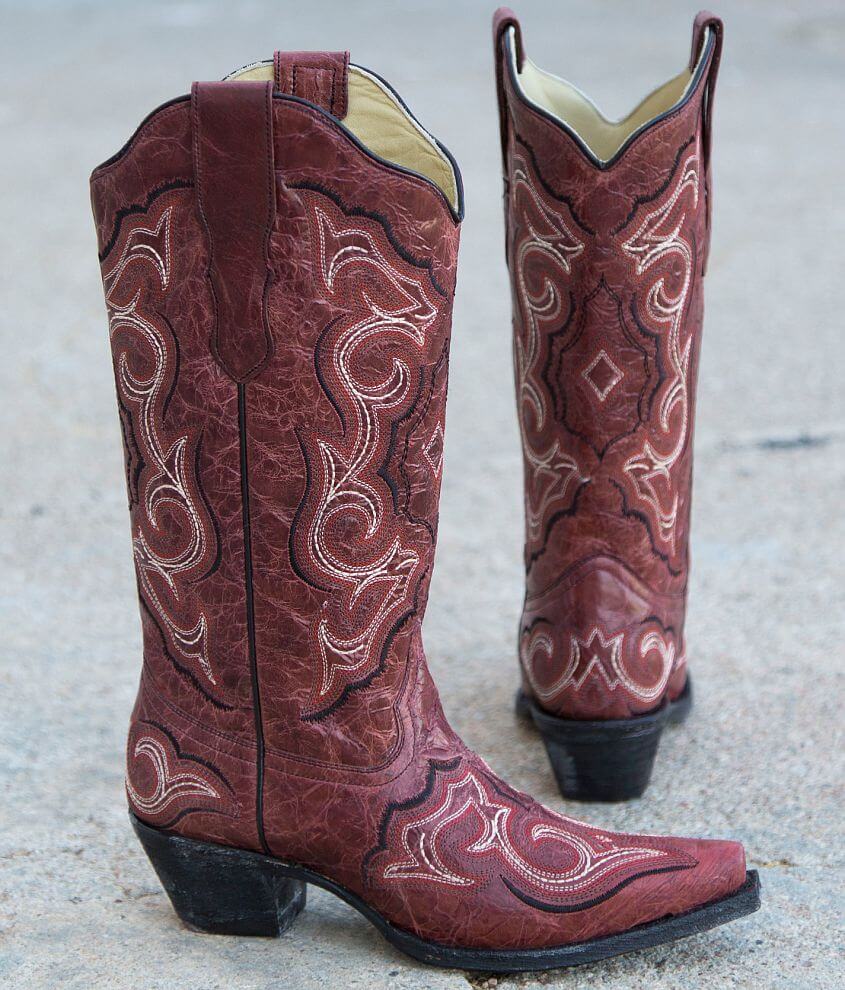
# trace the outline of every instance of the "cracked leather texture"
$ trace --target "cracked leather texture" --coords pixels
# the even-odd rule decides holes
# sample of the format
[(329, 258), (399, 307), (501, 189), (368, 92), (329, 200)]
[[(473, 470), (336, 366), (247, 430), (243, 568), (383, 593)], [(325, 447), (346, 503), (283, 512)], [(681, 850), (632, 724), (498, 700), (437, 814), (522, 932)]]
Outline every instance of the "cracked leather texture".
[(512, 13), (502, 10), (494, 27), (505, 174), (507, 257), (512, 286), (517, 403), (524, 452), (526, 523), (526, 599), (518, 638), (523, 686), (548, 712), (573, 720), (625, 718), (651, 710), (680, 695), (686, 683), (685, 604), (689, 566), (689, 532), (695, 392), (703, 314), (703, 272), (709, 236), (709, 122), (722, 22), (701, 14), (694, 26), (693, 59), (698, 58), (707, 25), (718, 35), (688, 100), (636, 135), (610, 163), (600, 167), (565, 127), (541, 113), (517, 91), (507, 55), (512, 43), (522, 59), (522, 37)]
[(343, 119), (346, 115), (348, 107), (348, 78), (349, 52), (289, 52), (275, 51), (274, 56), (274, 84), (277, 91), (306, 100), (320, 107), (336, 118)]
[[(436, 540), (451, 316), (459, 230), (443, 196), (428, 183), (368, 156), (320, 110), (279, 96), (272, 103), (275, 218), (269, 241), (268, 320), (273, 347), (259, 374), (240, 385), (223, 370), (212, 350), (213, 304), (208, 278), (208, 239), (197, 210), (189, 101), (178, 101), (153, 113), (119, 156), (95, 171), (91, 183), (126, 452), (133, 542), (144, 621), (144, 666), (127, 747), (127, 786), (132, 809), (143, 821), (195, 838), (259, 851), (304, 864), (360, 895), (389, 921), (426, 939), (458, 946), (518, 948), (557, 945), (613, 933), (723, 897), (745, 879), (744, 854), (738, 843), (618, 835), (564, 818), (510, 788), (455, 736), (446, 721), (426, 665), (421, 629)], [(255, 666), (251, 666), (244, 509), (249, 517)]]
[(270, 356), (272, 345), (267, 313), (267, 295), (270, 272), (268, 245), (275, 218), (274, 164), (272, 154), (272, 83), (245, 82), (236, 87), (220, 82), (194, 84), (192, 91), (192, 118), (194, 141), (194, 170), (198, 210), (205, 230), (209, 251), (209, 279), (214, 305), (212, 347), (219, 363), (231, 378), (241, 383), (257, 375)]

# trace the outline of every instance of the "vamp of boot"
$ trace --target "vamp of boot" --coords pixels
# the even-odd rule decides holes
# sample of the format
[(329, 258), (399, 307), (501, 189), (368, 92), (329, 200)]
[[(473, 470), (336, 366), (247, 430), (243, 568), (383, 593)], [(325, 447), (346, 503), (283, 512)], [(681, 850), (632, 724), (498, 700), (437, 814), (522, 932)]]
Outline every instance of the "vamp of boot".
[[(121, 424), (144, 642), (143, 672), (127, 745), (127, 791), (135, 829), (181, 919), (199, 930), (264, 935), (284, 932), (304, 907), (307, 883), (323, 886), (355, 906), (398, 948), (427, 963), (502, 971), (567, 966), (700, 931), (755, 909), (758, 889), (738, 843), (620, 834), (595, 828), (546, 809), (500, 780), (448, 727), (427, 668), (420, 634), (436, 543), (451, 316), (463, 198), (457, 165), (384, 81), (339, 53), (279, 53), (154, 110), (120, 152), (93, 172), (91, 183)], [(713, 28), (704, 27), (692, 70), (641, 107), (639, 129), (597, 124), (595, 152), (604, 157), (625, 141), (642, 181), (624, 203), (612, 187), (589, 189), (597, 168), (564, 123), (570, 108), (518, 63), (513, 21), (498, 19), (495, 52), (507, 99), (510, 268), (521, 296), (518, 377), (529, 482), (529, 544), (544, 575), (565, 563), (547, 548), (554, 518), (599, 498), (596, 465), (538, 434), (561, 412), (543, 390), (541, 359), (572, 365), (598, 404), (641, 391), (643, 405), (674, 428), (689, 416), (695, 344), (684, 321), (698, 309), (700, 246), (706, 190), (700, 119), (713, 53)], [(578, 636), (573, 669), (556, 670), (570, 627), (526, 614), (526, 689), (550, 711), (581, 682), (586, 715), (603, 690), (609, 712), (637, 713), (684, 690), (683, 651), (669, 578), (664, 609), (639, 625), (636, 658), (608, 624)], [(688, 470), (688, 448), (678, 440), (647, 448), (665, 473), (634, 450), (640, 433), (624, 446), (630, 488), (617, 493), (673, 573), (684, 566), (687, 504), (676, 478)], [(557, 279), (578, 269), (599, 241), (620, 251), (617, 267), (572, 312), (591, 338), (594, 320), (622, 319), (632, 341), (593, 355), (570, 345), (565, 330), (549, 345), (551, 320), (564, 327), (570, 302)], [(557, 608), (580, 580), (623, 611), (654, 576), (645, 564), (633, 585), (627, 558), (610, 567), (597, 559), (552, 593)], [(599, 421), (579, 399), (562, 410), (591, 451), (610, 446), (625, 423)], [(559, 139), (583, 176), (579, 201), (542, 173), (541, 156)], [(635, 317), (620, 272), (625, 265), (652, 285)], [(672, 338), (665, 355), (655, 338)]]

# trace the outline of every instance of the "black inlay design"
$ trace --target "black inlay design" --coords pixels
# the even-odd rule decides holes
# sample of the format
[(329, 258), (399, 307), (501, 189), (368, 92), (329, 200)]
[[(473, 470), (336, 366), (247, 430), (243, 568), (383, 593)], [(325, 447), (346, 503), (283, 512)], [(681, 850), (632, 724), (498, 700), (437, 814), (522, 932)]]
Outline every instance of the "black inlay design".
[[(436, 542), (436, 524), (415, 515), (411, 509), (411, 480), (406, 466), (412, 438), (421, 424), (425, 421), (436, 389), (439, 375), (444, 372), (444, 367), (448, 367), (449, 341), (446, 340), (436, 363), (431, 372), (430, 381), (423, 400), (422, 396), (425, 379), (424, 371), (420, 372), (419, 386), (413, 403), (406, 412), (391, 424), (391, 435), (384, 461), (378, 473), (390, 488), (395, 512), (402, 512), (411, 523), (422, 526), (428, 531), (432, 544)], [(403, 493), (402, 505), (399, 498), (399, 486), (390, 473), (389, 466), (395, 455), (398, 444), (398, 433), (401, 425), (413, 417), (414, 421), (406, 432), (398, 467), (398, 473), (402, 482)]]
[(606, 901), (634, 881), (646, 876), (691, 869), (695, 864), (678, 864), (644, 871), (623, 879), (619, 884), (595, 898), (574, 904), (563, 905), (546, 902), (533, 897), (521, 890), (503, 875), (501, 877), (502, 881), (509, 891), (522, 902), (538, 910), (551, 913), (571, 913), (588, 909)]
[(200, 764), (217, 776), (230, 793), (235, 796), (235, 790), (226, 776), (217, 766), (206, 759), (197, 755), (182, 750), (172, 732), (157, 720), (145, 718), (140, 720), (141, 724), (152, 726), (157, 729), (169, 739), (179, 759), (183, 759)]
[(559, 519), (573, 516), (577, 514), (580, 500), (590, 481), (580, 483), (573, 496), (572, 502), (568, 508), (559, 510), (551, 515), (546, 523), (541, 546), (529, 555), (526, 561), (526, 572), (529, 572), (534, 565), (547, 551), (551, 533)]
[(328, 335), (342, 318), (340, 316), (328, 323), (319, 336), (315, 348), (313, 361), (315, 374), (320, 384), (336, 413), (340, 423), (342, 433), (345, 435), (347, 427), (346, 418), (344, 413), (325, 377), (322, 370), (322, 360), (324, 343)]
[(405, 624), (416, 616), (419, 610), (419, 592), (424, 583), (430, 569), (426, 568), (422, 573), (416, 585), (412, 605), (406, 612), (399, 616), (396, 621), (386, 634), (384, 643), (379, 655), (379, 661), (373, 670), (360, 679), (347, 684), (334, 702), (318, 712), (301, 714), (300, 719), (305, 722), (320, 722), (330, 716), (342, 706), (353, 692), (366, 688), (377, 677), (385, 670), (387, 658), (394, 639)]
[(295, 512), (289, 532), (288, 539), (289, 556), (294, 573), (307, 585), (326, 594), (331, 593), (333, 589), (323, 585), (307, 576), (298, 561), (295, 539), (299, 526), (301, 516), (310, 499), (313, 486), (313, 480), (310, 461), (307, 455), (305, 444), (302, 437), (302, 430), (296, 428), (295, 433), (299, 444), (305, 471), (305, 483), (303, 495)]
[(388, 832), (391, 819), (394, 815), (418, 806), (424, 803), (433, 791), (436, 778), (438, 772), (448, 772), (455, 769), (461, 762), (461, 757), (456, 757), (449, 760), (430, 760), (428, 768), (425, 783), (421, 791), (403, 801), (392, 801), (387, 804), (382, 815), (377, 831), (377, 841), (375, 845), (364, 857), (362, 863), (362, 877), (366, 885), (368, 881), (367, 874), (370, 862), (378, 855), (387, 850)]
[(147, 197), (144, 203), (132, 204), (117, 211), (114, 219), (111, 233), (105, 245), (98, 255), (100, 262), (104, 262), (114, 247), (119, 237), (123, 220), (128, 216), (146, 213), (152, 204), (161, 196), (172, 190), (192, 188), (194, 182), (184, 179), (174, 179), (155, 188)]
[(624, 488), (616, 479), (610, 478), (610, 482), (620, 495), (622, 502), (620, 511), (623, 516), (637, 521), (642, 524), (646, 531), (654, 555), (662, 560), (670, 574), (677, 577), (683, 573), (683, 568), (675, 568), (671, 563), (669, 556), (659, 549), (654, 538), (649, 518), (646, 514), (630, 506)]
[(119, 387), (116, 391), (124, 450), (128, 501), (130, 513), (139, 503), (139, 496), (140, 478), (146, 464), (135, 434), (134, 421), (131, 409), (124, 403)]
[[(229, 792), (233, 799), (236, 800), (235, 790), (221, 770), (209, 761), (191, 753), (181, 750), (176, 738), (164, 725), (153, 719), (141, 719), (140, 724), (153, 727), (167, 738), (171, 744), (178, 760), (192, 762), (202, 766), (212, 773)], [(215, 814), (234, 819), (237, 814), (232, 810), (211, 806), (194, 805), (180, 810), (173, 816), (165, 822), (157, 823), (156, 828), (171, 828), (186, 816), (193, 813)]]
[(159, 310), (155, 310), (156, 314), (168, 328), (174, 349), (174, 367), (172, 372), (170, 385), (162, 406), (162, 418), (166, 417), (178, 381), (181, 365), (181, 349), (178, 337), (175, 332), (172, 324), (166, 315)]
[[(417, 614), (419, 609), (419, 594), (428, 573), (427, 567), (417, 582), (414, 592), (412, 607), (399, 616), (386, 634), (377, 665), (360, 679), (348, 683), (333, 703), (315, 712), (304, 712), (299, 717), (305, 722), (319, 722), (330, 716), (344, 704), (352, 692), (365, 688), (384, 671), (389, 651), (396, 636), (403, 626)], [(408, 264), (426, 272), (433, 289), (444, 298), (448, 298), (447, 293), (434, 278), (432, 262), (415, 258), (399, 243), (386, 217), (378, 213), (359, 207), (348, 207), (340, 197), (320, 184), (302, 181), (289, 183), (289, 188), (306, 190), (324, 196), (335, 204), (346, 216), (363, 218), (377, 222), (397, 255)], [(288, 538), (288, 546), (292, 569), (305, 584), (328, 595), (335, 593), (335, 589), (326, 587), (307, 575), (298, 556), (296, 541), (302, 517), (313, 493), (313, 476), (304, 438), (305, 428), (297, 427), (295, 431), (301, 452), (306, 476), (303, 494), (294, 514)], [(314, 361), (315, 374), (325, 395), (338, 417), (344, 437), (347, 426), (342, 409), (326, 377), (321, 371), (321, 360), (326, 338), (332, 329), (342, 317), (337, 317), (321, 331), (315, 348)], [(395, 511), (398, 504), (398, 486), (387, 470), (399, 423), (412, 414), (424, 387), (424, 373), (421, 371), (417, 393), (409, 409), (391, 425), (391, 438), (386, 459), (376, 472), (389, 489)]]
[(139, 602), (143, 612), (150, 619), (159, 635), (162, 651), (178, 674), (183, 677), (216, 708), (222, 711), (235, 711), (235, 706), (222, 701), (210, 692), (207, 688), (191, 670), (179, 662), (170, 651), (165, 634), (155, 615), (146, 603), (139, 581), (137, 587)]
[(695, 135), (691, 135), (679, 148), (670, 171), (665, 181), (655, 190), (647, 195), (636, 197), (628, 214), (619, 225), (612, 229), (611, 236), (616, 236), (624, 230), (634, 218), (640, 206), (653, 202), (666, 192), (673, 180), (680, 164), (681, 157), (687, 149), (694, 143)]
[(202, 482), (201, 461), (202, 448), (204, 433), (200, 432), (195, 446), (194, 473), (198, 491), (214, 530), (216, 546), (214, 559), (204, 573), (189, 583), (195, 584), (204, 580), (216, 572), (221, 564), (222, 556), (222, 538), (219, 524), (208, 499)]
[[(666, 373), (660, 346), (660, 334), (649, 330), (642, 322), (637, 311), (636, 298), (632, 298), (630, 305), (631, 317), (639, 333), (654, 343), (654, 360), (657, 377), (653, 388), (649, 390), (647, 381), (641, 393), (638, 405), (638, 409), (641, 422), (646, 423), (651, 416), (654, 400), (666, 378)], [(651, 369), (646, 365), (649, 376), (651, 375)], [(646, 363), (649, 356), (646, 354)]]
[[(376, 473), (390, 489), (394, 512), (398, 514), (402, 510), (399, 503), (399, 486), (390, 473), (390, 464), (395, 454), (398, 434), (400, 427), (413, 417), (420, 404), (421, 397), (425, 386), (425, 370), (419, 369), (417, 387), (413, 401), (402, 415), (392, 421), (390, 425), (390, 437), (384, 459)], [(431, 395), (431, 386), (426, 393), (425, 408), (427, 408)], [(407, 438), (406, 436), (405, 452), (407, 453)], [(413, 430), (409, 430), (409, 435)]]
[[(652, 372), (649, 352), (631, 332), (624, 317), (622, 300), (610, 287), (602, 274), (596, 286), (586, 295), (580, 308), (578, 325), (570, 340), (566, 336), (574, 307), (573, 303), (567, 320), (563, 327), (549, 335), (547, 359), (541, 374), (554, 401), (556, 418), (564, 424), (568, 431), (588, 445), (601, 461), (609, 449), (621, 440), (634, 434), (645, 420), (643, 412), (650, 409), (653, 398), (664, 379), (660, 355), (659, 336), (646, 330), (637, 318), (632, 302), (632, 313), (638, 331), (653, 344), (654, 361), (659, 377), (653, 388), (649, 388)], [(578, 369), (565, 367), (566, 357), (583, 337), (590, 310), (590, 303), (604, 292), (611, 301), (620, 334), (622, 341), (627, 343), (639, 353), (642, 364), (644, 379), (637, 402), (637, 415), (628, 429), (606, 437), (603, 444), (596, 443), (596, 438), (574, 425), (571, 419), (570, 395), (572, 383), (579, 384)], [(606, 325), (603, 338), (606, 342), (609, 329)], [(618, 356), (611, 352), (611, 358)]]
[(319, 193), (332, 201), (346, 216), (364, 218), (377, 222), (382, 228), (391, 246), (400, 258), (413, 267), (425, 270), (429, 277), (432, 286), (441, 297), (448, 298), (448, 293), (439, 283), (433, 273), (433, 264), (431, 260), (422, 260), (414, 256), (404, 247), (395, 234), (389, 220), (381, 213), (356, 206), (349, 206), (333, 191), (318, 182), (303, 181), (287, 183), (287, 187), (291, 189), (303, 189)]
[(589, 236), (596, 236), (596, 230), (584, 221), (579, 214), (571, 197), (555, 190), (544, 176), (533, 148), (523, 136), (515, 133), (514, 138), (516, 143), (526, 151), (530, 159), (533, 171), (544, 190), (553, 199), (566, 205), (572, 218), (578, 227)]

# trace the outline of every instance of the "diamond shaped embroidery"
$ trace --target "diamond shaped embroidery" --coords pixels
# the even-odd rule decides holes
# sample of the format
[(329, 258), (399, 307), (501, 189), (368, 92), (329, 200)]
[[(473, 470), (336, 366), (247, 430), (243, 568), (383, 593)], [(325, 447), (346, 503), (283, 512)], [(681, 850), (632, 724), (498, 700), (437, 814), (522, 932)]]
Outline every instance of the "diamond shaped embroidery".
[(424, 447), (424, 453), (435, 475), (439, 475), (442, 467), (444, 443), (444, 436), (441, 424), (438, 423), (437, 427), (430, 439)]
[(581, 372), (582, 376), (593, 390), (600, 402), (604, 402), (613, 389), (624, 378), (623, 374), (602, 348), (588, 366)]

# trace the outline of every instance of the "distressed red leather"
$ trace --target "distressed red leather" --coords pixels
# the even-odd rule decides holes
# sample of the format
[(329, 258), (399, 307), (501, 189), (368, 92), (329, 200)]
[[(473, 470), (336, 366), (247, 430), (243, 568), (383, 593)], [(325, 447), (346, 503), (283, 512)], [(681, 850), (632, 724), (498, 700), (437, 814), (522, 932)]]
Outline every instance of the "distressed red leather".
[(524, 58), (520, 27), (510, 11), (502, 10), (494, 26), (506, 198), (507, 256), (513, 295), (516, 390), (525, 465), (526, 593), (519, 644), (524, 690), (550, 713), (573, 720), (625, 718), (655, 709), (684, 690), (687, 675), (684, 621), (688, 574), (693, 421), (703, 307), (703, 277), (709, 240), (711, 111), (722, 38), (722, 22), (707, 13), (695, 19), (691, 67), (701, 66), (687, 97), (678, 106), (638, 132), (606, 163), (594, 159), (571, 130), (525, 98), (514, 71)]
[[(436, 542), (450, 330), (460, 222), (433, 184), (369, 155), (322, 109), (279, 93), (270, 103), (271, 155), (256, 102), (249, 136), (241, 119), (217, 136), (222, 152), (246, 138), (256, 157), (248, 183), (257, 183), (268, 160), (273, 164), (273, 208), (267, 248), (266, 312), (271, 343), (262, 366), (248, 381), (217, 359), (213, 342), (218, 316), (210, 280), (215, 231), (200, 215), (206, 190), (229, 188), (234, 173), (227, 163), (194, 153), (206, 112), (214, 119), (242, 99), (236, 81), (200, 91), (200, 120), (186, 97), (153, 112), (120, 154), (94, 172), (91, 183), (125, 451), (132, 537), (144, 634), (143, 671), (127, 743), (127, 788), (131, 809), (143, 822), (195, 838), (261, 852), (306, 865), (361, 896), (387, 920), (428, 940), (468, 947), (542, 947), (613, 933), (720, 898), (745, 882), (744, 853), (738, 843), (613, 834), (555, 814), (503, 783), (449, 728), (427, 669), (421, 631)], [(241, 275), (250, 292), (265, 279), (264, 257), (248, 228), (262, 213), (259, 189), (249, 187), (228, 236), (241, 232), (255, 269)]]
[(198, 211), (205, 230), (209, 256), (209, 276), (214, 303), (213, 349), (224, 370), (236, 381), (245, 381), (257, 373), (269, 356), (272, 345), (267, 316), (267, 297), (271, 272), (268, 249), (275, 218), (274, 169), (272, 139), (272, 83), (246, 82), (237, 87), (218, 82), (193, 84), (192, 95), (194, 170)]

